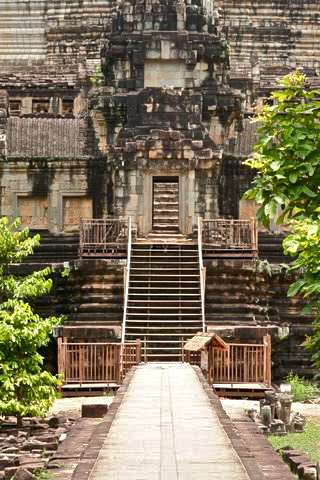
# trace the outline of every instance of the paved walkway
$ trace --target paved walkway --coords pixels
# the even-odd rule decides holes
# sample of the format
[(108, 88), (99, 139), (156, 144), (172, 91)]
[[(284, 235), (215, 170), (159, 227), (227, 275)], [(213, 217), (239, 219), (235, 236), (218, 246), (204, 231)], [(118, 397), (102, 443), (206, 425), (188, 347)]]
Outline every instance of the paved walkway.
[(248, 480), (248, 476), (219, 421), (195, 372), (189, 364), (174, 364), (149, 364), (139, 366), (134, 375), (92, 472), (89, 480), (205, 480)]

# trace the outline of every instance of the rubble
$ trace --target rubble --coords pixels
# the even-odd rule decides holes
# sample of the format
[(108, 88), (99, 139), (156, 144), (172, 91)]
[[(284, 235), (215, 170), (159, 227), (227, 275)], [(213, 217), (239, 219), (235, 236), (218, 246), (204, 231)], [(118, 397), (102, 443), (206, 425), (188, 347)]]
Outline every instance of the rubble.
[(280, 455), (283, 459), (289, 466), (293, 473), (297, 474), (300, 480), (318, 480), (320, 477), (320, 468), (318, 462), (310, 461), (307, 455), (302, 452), (295, 450), (291, 446), (286, 446), (277, 450)]
[(288, 433), (303, 432), (305, 421), (305, 417), (299, 413), (291, 411), (292, 403), (292, 398), (290, 395), (278, 393), (275, 391), (267, 391), (265, 394), (265, 399), (260, 400), (260, 410), (259, 414), (256, 410), (249, 410), (248, 415), (254, 422), (258, 423), (261, 430), (265, 435), (273, 434), (276, 435), (284, 435)]
[(38, 418), (24, 418), (22, 428), (17, 428), (15, 419), (11, 416), (0, 424), (0, 479), (11, 480), (31, 480), (37, 478), (32, 472), (44, 470), (50, 459), (74, 424), (75, 420), (63, 414), (59, 414), (44, 419)]

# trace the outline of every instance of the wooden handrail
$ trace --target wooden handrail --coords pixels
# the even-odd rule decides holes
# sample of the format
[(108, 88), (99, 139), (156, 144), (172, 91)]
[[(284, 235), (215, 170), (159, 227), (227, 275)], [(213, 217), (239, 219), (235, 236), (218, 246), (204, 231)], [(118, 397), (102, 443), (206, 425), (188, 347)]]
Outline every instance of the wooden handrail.
[(125, 278), (124, 299), (123, 320), (122, 324), (121, 341), (121, 367), (120, 369), (122, 373), (123, 367), (123, 347), (125, 340), (126, 319), (127, 315), (128, 294), (129, 292), (129, 282), (131, 262), (132, 235), (131, 228), (131, 217), (129, 217), (128, 226), (128, 234), (127, 257), (127, 264), (125, 270)]
[(204, 332), (206, 328), (205, 321), (205, 301), (204, 280), (204, 269), (203, 265), (202, 246), (202, 231), (203, 233), (202, 218), (198, 216), (198, 241), (199, 263), (200, 282), (201, 298), (201, 302), (202, 324), (202, 328), (203, 332)]
[(220, 219), (202, 219), (202, 241), (204, 245), (211, 245), (216, 248), (239, 249), (250, 250), (257, 251), (257, 236), (256, 223), (255, 219), (248, 220), (228, 219), (218, 218)]
[[(141, 359), (141, 348), (140, 341), (130, 342), (123, 345), (120, 343), (107, 343), (103, 342), (93, 343), (69, 343), (58, 340), (58, 373), (63, 375), (63, 383), (78, 383), (81, 385), (88, 383), (104, 383), (115, 382), (120, 384), (125, 374), (129, 371), (132, 366), (140, 363)], [(122, 371), (121, 368), (121, 360), (122, 362)]]
[(265, 362), (266, 370), (265, 374), (266, 382), (268, 386), (271, 386), (271, 336), (266, 334), (263, 338), (264, 343), (265, 347)]
[[(263, 383), (269, 387), (271, 384), (271, 337), (268, 335), (263, 337), (263, 344), (228, 344), (228, 350), (224, 351), (216, 349), (210, 345), (208, 348), (208, 371), (205, 373), (210, 384), (215, 383)], [(196, 365), (201, 366), (201, 352), (187, 352), (186, 357), (189, 362)]]
[(252, 225), (252, 240), (253, 250), (256, 251), (258, 250), (258, 246), (257, 229), (257, 223), (255, 218), (254, 217), (251, 219)]
[(105, 218), (101, 219), (85, 218), (81, 217), (79, 226), (80, 238), (79, 252), (80, 256), (87, 254), (97, 254), (105, 249), (118, 247), (122, 248), (126, 246), (128, 242), (129, 230), (129, 219), (113, 218)]

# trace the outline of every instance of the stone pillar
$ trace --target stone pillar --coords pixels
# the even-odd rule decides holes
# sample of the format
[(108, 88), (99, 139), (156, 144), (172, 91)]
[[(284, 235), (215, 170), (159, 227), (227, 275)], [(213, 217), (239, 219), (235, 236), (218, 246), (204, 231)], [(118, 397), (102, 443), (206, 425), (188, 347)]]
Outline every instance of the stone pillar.
[(271, 412), (271, 417), (272, 421), (274, 420), (275, 416), (276, 396), (276, 392), (274, 391), (266, 391), (265, 394), (266, 404), (270, 406)]
[(292, 403), (292, 397), (289, 395), (280, 395), (281, 410), (280, 415), (282, 420), (286, 426), (290, 425), (290, 418)]
[(186, 6), (184, 1), (182, 0), (177, 0), (176, 13), (177, 11), (177, 30), (185, 30), (186, 12)]
[(1, 159), (5, 159), (7, 155), (7, 127), (8, 109), (9, 103), (8, 94), (6, 90), (0, 90), (0, 157)]
[(271, 407), (268, 405), (264, 405), (261, 409), (261, 420), (263, 424), (264, 425), (268, 427), (269, 427), (272, 421), (271, 414)]

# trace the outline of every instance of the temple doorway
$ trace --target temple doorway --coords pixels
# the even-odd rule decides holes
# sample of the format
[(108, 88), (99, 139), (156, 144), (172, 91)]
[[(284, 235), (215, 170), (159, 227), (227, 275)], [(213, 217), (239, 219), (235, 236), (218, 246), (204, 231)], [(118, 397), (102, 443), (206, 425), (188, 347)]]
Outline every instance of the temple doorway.
[(179, 177), (153, 177), (153, 193), (152, 216), (152, 230), (159, 232), (179, 232)]

